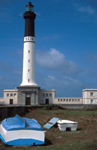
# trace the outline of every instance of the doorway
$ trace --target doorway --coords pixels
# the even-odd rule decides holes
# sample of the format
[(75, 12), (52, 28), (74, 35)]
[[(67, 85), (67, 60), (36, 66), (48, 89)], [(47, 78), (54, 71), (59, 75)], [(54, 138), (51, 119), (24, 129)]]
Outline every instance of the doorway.
[(46, 104), (49, 104), (49, 99), (46, 99)]
[(12, 106), (13, 102), (13, 99), (10, 99), (10, 103)]
[(30, 105), (31, 101), (31, 98), (30, 97), (26, 97), (26, 100), (25, 105)]

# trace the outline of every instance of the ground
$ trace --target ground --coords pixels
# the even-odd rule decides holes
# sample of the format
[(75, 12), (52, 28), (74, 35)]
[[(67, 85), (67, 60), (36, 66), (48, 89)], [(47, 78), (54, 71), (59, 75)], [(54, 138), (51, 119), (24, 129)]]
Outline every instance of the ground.
[(39, 146), (20, 147), (6, 146), (0, 139), (0, 150), (4, 150), (2, 149), (9, 150), (60, 150), (97, 150), (97, 110), (71, 110), (61, 109), (57, 107), (46, 107), (36, 108), (38, 107), (30, 109), (29, 110), (29, 111), (24, 117), (36, 119), (41, 125), (43, 127), (44, 124), (48, 122), (47, 121), (54, 117), (57, 117), (61, 119), (65, 119), (78, 122), (78, 127), (77, 131), (60, 131), (57, 126), (55, 126), (48, 130), (44, 129), (46, 132), (46, 134), (45, 145)]

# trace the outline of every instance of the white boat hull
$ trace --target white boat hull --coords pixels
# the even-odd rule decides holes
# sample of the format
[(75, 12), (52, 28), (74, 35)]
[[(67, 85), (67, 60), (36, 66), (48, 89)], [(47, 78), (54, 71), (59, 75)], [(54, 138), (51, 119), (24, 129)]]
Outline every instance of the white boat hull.
[(5, 144), (10, 145), (40, 145), (46, 143), (44, 142), (45, 140), (45, 135), (44, 131), (33, 130), (29, 129), (25, 130), (26, 129), (18, 130), (6, 131), (3, 127), (1, 123), (0, 128), (0, 132), (1, 136), (0, 134), (1, 137), (0, 137)]

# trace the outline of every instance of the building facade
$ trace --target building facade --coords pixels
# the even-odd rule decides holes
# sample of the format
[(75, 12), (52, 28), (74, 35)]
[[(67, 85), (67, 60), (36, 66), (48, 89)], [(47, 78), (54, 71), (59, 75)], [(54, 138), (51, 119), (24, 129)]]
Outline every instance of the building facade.
[(41, 89), (40, 86), (38, 90), (35, 90), (37, 89), (31, 87), (29, 88), (30, 87), (26, 88), (24, 86), (21, 90), (21, 88), (10, 90), (4, 90), (4, 97), (0, 98), (0, 104), (17, 105), (39, 105), (52, 104), (56, 104), (61, 105), (68, 104), (72, 105), (70, 104), (88, 104), (92, 105), (90, 104), (96, 105), (97, 103), (97, 89), (83, 89), (82, 92), (82, 97), (55, 97), (55, 89), (51, 90)]
[(84, 89), (83, 92), (83, 104), (97, 104), (97, 89)]

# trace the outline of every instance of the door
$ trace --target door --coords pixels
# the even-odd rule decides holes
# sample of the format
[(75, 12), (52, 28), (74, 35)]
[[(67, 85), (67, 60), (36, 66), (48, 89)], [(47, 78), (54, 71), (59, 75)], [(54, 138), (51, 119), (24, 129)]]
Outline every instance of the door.
[(30, 97), (26, 97), (26, 101), (25, 105), (30, 105), (30, 100), (31, 102)]
[(10, 99), (10, 103), (12, 106), (13, 102), (13, 99)]
[(49, 99), (46, 99), (46, 104), (49, 104)]

